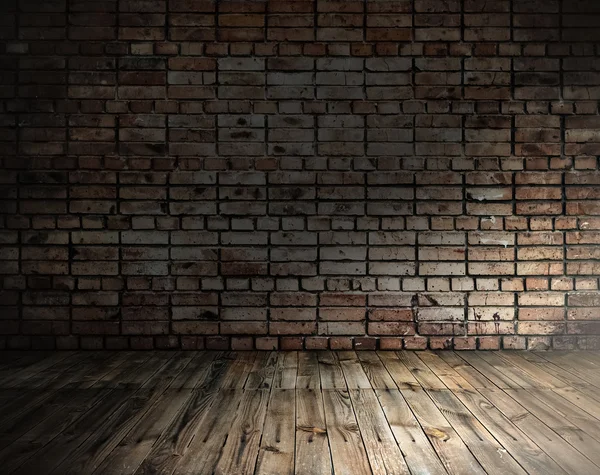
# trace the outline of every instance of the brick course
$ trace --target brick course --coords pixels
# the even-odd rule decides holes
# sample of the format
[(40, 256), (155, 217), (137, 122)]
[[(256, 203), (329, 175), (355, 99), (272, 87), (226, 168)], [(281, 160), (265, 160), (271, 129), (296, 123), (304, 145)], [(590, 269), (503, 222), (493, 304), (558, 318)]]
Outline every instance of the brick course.
[(0, 348), (367, 349), (600, 348), (600, 2), (588, 0), (361, 0), (224, 0), (3, 0), (0, 22), (0, 194)]

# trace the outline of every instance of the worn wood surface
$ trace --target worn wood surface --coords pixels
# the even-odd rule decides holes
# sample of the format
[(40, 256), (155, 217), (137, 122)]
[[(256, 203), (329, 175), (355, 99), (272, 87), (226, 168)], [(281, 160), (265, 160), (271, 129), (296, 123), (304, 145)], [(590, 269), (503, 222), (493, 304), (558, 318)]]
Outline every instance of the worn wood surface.
[(0, 353), (0, 470), (1, 474), (188, 475), (263, 475), (492, 474), (600, 474), (600, 352), (418, 352), (330, 351), (322, 352), (128, 352)]

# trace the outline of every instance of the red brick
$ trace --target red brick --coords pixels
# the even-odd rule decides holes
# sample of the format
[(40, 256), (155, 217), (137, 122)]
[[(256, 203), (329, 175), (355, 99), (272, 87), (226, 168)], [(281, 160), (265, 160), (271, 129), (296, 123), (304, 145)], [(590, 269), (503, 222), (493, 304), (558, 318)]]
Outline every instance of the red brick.
[(477, 350), (476, 341), (476, 337), (455, 337), (453, 340), (455, 350)]
[(278, 339), (271, 337), (257, 337), (255, 343), (257, 350), (278, 350)]
[(329, 339), (329, 346), (331, 350), (352, 350), (352, 339), (348, 337), (333, 337)]
[(354, 340), (354, 350), (377, 350), (377, 343), (378, 339), (369, 337), (356, 337)]
[(427, 338), (415, 337), (404, 337), (404, 349), (409, 350), (425, 350), (427, 347), (427, 342), (428, 344)]
[(478, 349), (483, 350), (496, 350), (500, 349), (500, 337), (478, 337)]
[(323, 337), (307, 337), (305, 340), (305, 350), (328, 350), (328, 339)]
[(383, 337), (379, 339), (379, 345), (381, 350), (401, 350), (403, 346), (403, 339), (396, 337)]
[(9, 23), (21, 26), (19, 41), (9, 41), (5, 49), (0, 128), (1, 304), (0, 348), (100, 348), (270, 349), (280, 347), (397, 349), (406, 348), (490, 348), (598, 348), (598, 290), (600, 227), (599, 53), (594, 18), (565, 3), (562, 38), (559, 34), (558, 2), (522, 2), (469, 0), (311, 1), (118, 0), (114, 2), (26, 3), (20, 11), (12, 1)]
[(280, 340), (280, 349), (284, 351), (295, 350), (303, 350), (303, 339), (299, 337), (282, 337)]

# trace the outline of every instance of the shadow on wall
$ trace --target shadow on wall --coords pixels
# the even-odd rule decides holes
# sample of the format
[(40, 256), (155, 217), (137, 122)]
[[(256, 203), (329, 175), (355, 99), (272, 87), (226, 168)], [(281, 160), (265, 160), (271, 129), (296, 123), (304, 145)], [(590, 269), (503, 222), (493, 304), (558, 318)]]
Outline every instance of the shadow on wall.
[(0, 348), (370, 349), (596, 348), (600, 345), (599, 292), (600, 196), (599, 192), (600, 4), (594, 1), (510, 0), (333, 1), (87, 0), (3, 1), (1, 21), (0, 153), (0, 260)]

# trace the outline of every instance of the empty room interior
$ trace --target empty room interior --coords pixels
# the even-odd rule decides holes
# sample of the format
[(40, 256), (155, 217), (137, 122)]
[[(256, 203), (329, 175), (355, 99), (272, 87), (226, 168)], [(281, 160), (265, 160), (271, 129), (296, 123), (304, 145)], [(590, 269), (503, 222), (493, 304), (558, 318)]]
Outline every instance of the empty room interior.
[(0, 0), (0, 475), (600, 475), (600, 0)]

